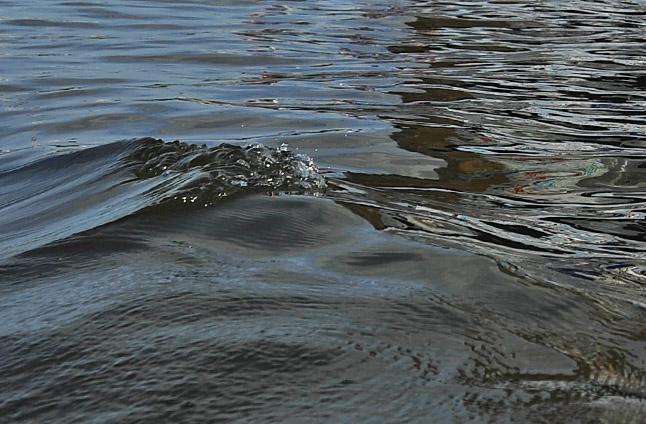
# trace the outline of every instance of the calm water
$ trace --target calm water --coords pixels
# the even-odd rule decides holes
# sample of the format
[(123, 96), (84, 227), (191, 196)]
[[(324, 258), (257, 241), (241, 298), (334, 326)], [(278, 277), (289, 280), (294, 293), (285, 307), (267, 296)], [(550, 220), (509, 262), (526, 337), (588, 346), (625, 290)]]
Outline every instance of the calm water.
[(375, 422), (645, 422), (646, 413), (646, 4), (642, 1), (306, 1), (172, 1), (57, 2), (1, 0), (0, 15), (0, 422)]

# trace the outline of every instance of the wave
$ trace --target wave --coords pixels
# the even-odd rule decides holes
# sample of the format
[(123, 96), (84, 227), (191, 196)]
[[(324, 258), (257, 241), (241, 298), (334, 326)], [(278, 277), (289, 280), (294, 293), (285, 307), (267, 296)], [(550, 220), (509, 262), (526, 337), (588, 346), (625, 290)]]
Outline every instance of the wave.
[(291, 152), (284, 147), (276, 148), (254, 145), (244, 147), (227, 144), (212, 147), (147, 138), (117, 142), (12, 166), (12, 159), (7, 159), (0, 170), (0, 258), (6, 258), (108, 223), (152, 207), (207, 207), (233, 195), (252, 192), (269, 193), (285, 192), (316, 195), (325, 192), (326, 183), (309, 157)]

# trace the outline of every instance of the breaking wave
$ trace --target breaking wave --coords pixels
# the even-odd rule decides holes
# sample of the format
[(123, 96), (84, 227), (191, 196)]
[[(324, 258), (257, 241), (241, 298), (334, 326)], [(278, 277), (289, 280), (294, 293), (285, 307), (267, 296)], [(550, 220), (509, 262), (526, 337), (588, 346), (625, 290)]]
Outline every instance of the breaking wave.
[(147, 208), (180, 205), (195, 207), (213, 206), (218, 200), (242, 193), (276, 193), (281, 192), (316, 195), (325, 192), (326, 183), (309, 157), (291, 152), (284, 147), (275, 148), (259, 145), (242, 147), (228, 144), (213, 147), (182, 143), (178, 141), (168, 143), (159, 139), (143, 138), (115, 143), (59, 155), (17, 165), (0, 160), (0, 199), (0, 250), (5, 258), (125, 217)]

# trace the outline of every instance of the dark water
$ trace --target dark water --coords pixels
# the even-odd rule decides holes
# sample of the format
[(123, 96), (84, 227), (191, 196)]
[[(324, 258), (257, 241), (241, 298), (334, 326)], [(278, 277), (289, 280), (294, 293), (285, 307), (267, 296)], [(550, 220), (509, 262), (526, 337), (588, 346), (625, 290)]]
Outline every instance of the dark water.
[(646, 6), (643, 1), (444, 2), (380, 1), (189, 1), (46, 2), (5, 0), (0, 3), (0, 422), (420, 422), (577, 422), (640, 423), (646, 420)]

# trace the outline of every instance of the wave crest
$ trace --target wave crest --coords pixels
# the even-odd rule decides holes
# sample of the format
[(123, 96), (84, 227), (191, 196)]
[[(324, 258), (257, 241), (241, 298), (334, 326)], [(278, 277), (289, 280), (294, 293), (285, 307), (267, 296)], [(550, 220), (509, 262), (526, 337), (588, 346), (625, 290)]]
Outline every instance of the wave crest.
[(128, 154), (126, 160), (133, 169), (134, 174), (141, 179), (164, 177), (164, 182), (154, 190), (160, 199), (168, 201), (177, 200), (183, 203), (210, 203), (216, 200), (242, 191), (249, 192), (284, 192), (315, 195), (323, 193), (326, 188), (325, 179), (319, 174), (316, 166), (308, 156), (291, 152), (283, 147), (273, 148), (257, 144), (244, 147), (228, 144), (224, 144), (214, 147), (183, 143), (178, 141), (168, 142), (159, 139), (148, 138), (136, 140), (136, 147)]

